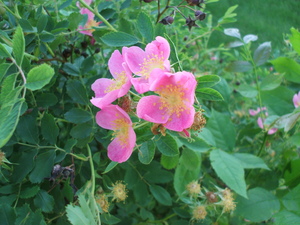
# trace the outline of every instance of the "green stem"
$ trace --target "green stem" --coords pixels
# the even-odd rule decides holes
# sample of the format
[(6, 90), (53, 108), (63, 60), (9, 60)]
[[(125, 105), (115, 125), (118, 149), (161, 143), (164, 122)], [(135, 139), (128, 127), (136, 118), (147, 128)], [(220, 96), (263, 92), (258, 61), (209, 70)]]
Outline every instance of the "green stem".
[(159, 223), (164, 222), (173, 217), (177, 215), (178, 214), (173, 213), (175, 214), (172, 214), (164, 218), (164, 219), (152, 221), (147, 221), (150, 223)]
[(112, 30), (115, 32), (117, 32), (117, 30), (102, 16), (98, 11), (93, 9), (83, 0), (79, 0), (79, 1), (82, 5), (93, 13), (105, 24)]
[(134, 126), (134, 129), (137, 129), (149, 124), (149, 122), (144, 122), (136, 126)]
[(91, 173), (91, 180), (92, 184), (91, 191), (92, 197), (94, 197), (95, 189), (95, 173), (93, 161), (91, 150), (88, 144), (87, 143), (87, 148), (88, 152), (90, 165)]
[(129, 91), (130, 93), (131, 94), (140, 99), (142, 98), (142, 97), (138, 95), (131, 91)]

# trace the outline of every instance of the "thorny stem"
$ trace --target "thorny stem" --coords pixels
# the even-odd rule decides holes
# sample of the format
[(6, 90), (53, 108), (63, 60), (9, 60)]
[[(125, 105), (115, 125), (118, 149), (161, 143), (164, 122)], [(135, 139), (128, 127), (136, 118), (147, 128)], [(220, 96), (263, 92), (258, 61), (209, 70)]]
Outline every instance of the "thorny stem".
[(88, 144), (87, 143), (87, 148), (89, 157), (89, 161), (91, 170), (91, 180), (92, 182), (91, 193), (94, 198), (95, 186), (95, 173), (93, 161), (91, 150)]
[(85, 2), (83, 1), (85, 0), (79, 0), (79, 1), (82, 5), (93, 13), (105, 24), (112, 30), (115, 32), (117, 32), (117, 30), (102, 16), (97, 10), (93, 9)]

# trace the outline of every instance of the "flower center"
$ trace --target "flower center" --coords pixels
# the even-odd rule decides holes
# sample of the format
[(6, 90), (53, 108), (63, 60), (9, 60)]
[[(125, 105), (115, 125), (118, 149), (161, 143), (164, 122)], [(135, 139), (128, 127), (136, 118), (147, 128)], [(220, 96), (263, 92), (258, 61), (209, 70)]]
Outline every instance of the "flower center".
[(116, 74), (117, 76), (117, 78), (113, 79), (114, 82), (106, 88), (105, 93), (108, 93), (112, 91), (120, 89), (127, 81), (127, 77), (125, 71), (121, 72), (120, 74)]
[(163, 86), (155, 93), (157, 93), (161, 96), (160, 101), (160, 105), (159, 109), (161, 110), (165, 108), (170, 114), (174, 114), (175, 113), (179, 118), (181, 114), (181, 113), (187, 109), (187, 108), (184, 102), (185, 100), (185, 96), (184, 98), (185, 92), (183, 91), (185, 91), (183, 87), (171, 84), (167, 84), (169, 85)]
[(122, 146), (127, 146), (128, 144), (129, 129), (129, 125), (127, 120), (123, 118), (119, 118), (121, 119), (117, 119), (112, 122), (113, 123), (113, 127), (114, 131), (112, 135), (114, 139), (115, 138), (118, 138), (119, 142)]
[[(86, 29), (90, 29), (91, 28), (99, 25), (99, 22), (96, 22), (96, 21), (92, 19), (93, 20), (88, 20), (84, 27)], [(89, 30), (92, 32), (93, 32), (96, 30), (94, 29)]]
[(145, 58), (144, 59), (143, 63), (141, 64), (140, 65), (141, 70), (139, 71), (140, 75), (148, 79), (152, 70), (156, 68), (163, 69), (164, 69), (164, 60), (162, 52), (160, 55), (154, 55), (156, 54), (149, 55)]

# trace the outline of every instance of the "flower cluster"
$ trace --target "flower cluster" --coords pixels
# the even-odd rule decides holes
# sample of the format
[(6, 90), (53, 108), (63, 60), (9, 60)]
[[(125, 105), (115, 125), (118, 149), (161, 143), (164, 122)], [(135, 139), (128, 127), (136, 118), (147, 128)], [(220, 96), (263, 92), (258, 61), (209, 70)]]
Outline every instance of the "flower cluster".
[(217, 211), (219, 207), (222, 209), (221, 213), (229, 213), (235, 210), (236, 205), (233, 194), (230, 189), (227, 188), (223, 189), (219, 187), (215, 186), (218, 191), (211, 191), (206, 189), (205, 187), (201, 187), (198, 181), (192, 181), (186, 185), (186, 189), (183, 194), (188, 196), (188, 198), (183, 197), (182, 199), (191, 209), (192, 220), (199, 221), (205, 219), (205, 218), (210, 210)]
[[(277, 128), (273, 128), (269, 129), (268, 128), (267, 125), (264, 124), (264, 119), (262, 117), (258, 117), (257, 122), (258, 125), (261, 129), (268, 129), (268, 130), (268, 134), (270, 135), (275, 133), (278, 129)], [(249, 110), (249, 114), (252, 116), (254, 116), (260, 113), (260, 112), (264, 112), (264, 114), (267, 118), (268, 114), (267, 109), (266, 107), (261, 107), (263, 108), (258, 108), (255, 110), (251, 109)]]
[[(160, 130), (168, 129), (179, 132), (185, 131), (193, 125), (195, 113), (195, 110), (193, 106), (197, 82), (193, 74), (185, 71), (176, 72), (172, 72), (169, 59), (170, 53), (170, 46), (168, 42), (165, 38), (158, 36), (155, 40), (145, 46), (145, 51), (137, 46), (127, 47), (123, 47), (121, 51), (115, 50), (112, 54), (108, 62), (108, 66), (113, 79), (101, 78), (96, 80), (91, 87), (95, 94), (91, 101), (92, 104), (101, 109), (96, 116), (96, 122), (103, 128), (115, 131), (113, 134), (114, 140), (108, 145), (108, 155), (111, 160), (121, 163), (127, 160), (130, 156), (135, 146), (136, 138), (132, 122), (126, 111), (117, 105), (111, 104), (116, 100), (126, 95), (132, 86), (141, 97), (136, 107), (136, 114), (139, 118), (156, 124), (160, 124)], [(147, 92), (152, 94), (142, 95)]]

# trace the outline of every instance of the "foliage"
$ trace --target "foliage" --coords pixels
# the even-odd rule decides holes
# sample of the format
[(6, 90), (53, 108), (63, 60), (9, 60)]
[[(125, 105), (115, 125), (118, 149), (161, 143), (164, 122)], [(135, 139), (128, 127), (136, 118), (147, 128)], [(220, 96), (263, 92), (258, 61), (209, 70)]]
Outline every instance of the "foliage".
[[(221, 18), (215, 18), (208, 10), (216, 0), (200, 1), (138, 1), (134, 0), (110, 1), (58, 1), (22, 0), (18, 1), (0, 1), (1, 25), (0, 38), (0, 198), (0, 216), (2, 224), (214, 224), (297, 224), (300, 217), (299, 153), (300, 147), (300, 108), (294, 101), (300, 101), (296, 95), (300, 90), (299, 54), (300, 32), (293, 27), (280, 54), (275, 56), (271, 42), (256, 43), (259, 36), (251, 34), (242, 36), (237, 28), (223, 28), (236, 21), (236, 5), (224, 10)], [(107, 147), (116, 134), (97, 125), (96, 114), (100, 109), (92, 105), (90, 101), (94, 95), (91, 86), (98, 78), (111, 78), (108, 62), (113, 52), (125, 46), (137, 46), (143, 49), (158, 36), (164, 37), (171, 46), (170, 60), (173, 71), (188, 71), (193, 73), (198, 84), (195, 91), (195, 116), (192, 128), (181, 132), (165, 129), (163, 124), (153, 124), (137, 117), (135, 107), (141, 97), (149, 97), (149, 93), (139, 94), (133, 89), (125, 96), (113, 102), (124, 108), (129, 106), (136, 142), (133, 153), (126, 162), (118, 163), (110, 160), (107, 155)], [(232, 41), (213, 48), (207, 47), (211, 37), (215, 32), (223, 33)], [(95, 26), (86, 28), (92, 35), (79, 32), (93, 18)], [(95, 18), (80, 12), (83, 7), (91, 11)]]

